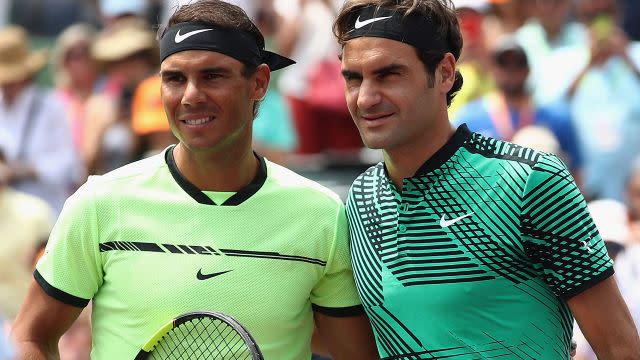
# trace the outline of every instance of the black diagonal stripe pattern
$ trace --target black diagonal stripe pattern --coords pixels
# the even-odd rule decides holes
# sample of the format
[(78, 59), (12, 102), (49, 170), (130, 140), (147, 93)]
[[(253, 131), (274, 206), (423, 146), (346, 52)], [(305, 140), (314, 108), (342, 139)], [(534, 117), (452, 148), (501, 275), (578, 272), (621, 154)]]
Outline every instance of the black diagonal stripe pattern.
[[(374, 179), (378, 177), (381, 170), (378, 166), (369, 169), (353, 183), (347, 202), (346, 210), (349, 218), (360, 220), (356, 222), (350, 222), (350, 244), (351, 252), (360, 255), (352, 257), (354, 263), (353, 270), (355, 274), (357, 288), (364, 304), (368, 307), (373, 307), (381, 304), (383, 300), (382, 294), (381, 275), (382, 271), (381, 262), (381, 253), (380, 248), (384, 246), (384, 233), (389, 229), (383, 229), (383, 218), (387, 218), (391, 224), (394, 220), (390, 219), (396, 208), (380, 208), (376, 197), (382, 194), (378, 192), (371, 193), (370, 190), (379, 187)], [(390, 202), (385, 200), (384, 204), (393, 203), (392, 198)]]
[(173, 254), (204, 255), (212, 255), (219, 256), (224, 255), (228, 256), (267, 259), (301, 262), (309, 263), (315, 265), (326, 266), (326, 261), (309, 257), (281, 254), (277, 252), (272, 252), (254, 251), (230, 249), (216, 249), (210, 246), (176, 244), (161, 244), (141, 242), (112, 241), (99, 244), (99, 248), (101, 252), (114, 251), (131, 251), (154, 252)]
[(545, 268), (544, 279), (559, 297), (569, 297), (609, 275), (611, 268), (606, 266), (610, 261), (599, 234), (590, 217), (584, 200), (575, 186), (566, 186), (573, 181), (565, 166), (556, 157), (548, 157), (538, 162), (534, 168), (540, 180), (530, 185), (524, 198), (523, 207), (522, 231), (525, 237), (525, 249), (529, 256)]
[[(594, 256), (583, 243), (597, 235), (583, 204), (576, 203), (581, 198), (565, 166), (554, 156), (473, 133), (451, 157), (434, 168), (405, 180), (401, 194), (389, 182), (383, 163), (372, 167), (356, 180), (350, 192), (347, 207), (350, 226), (354, 273), (360, 294), (377, 336), (378, 344), (386, 359), (477, 358), (501, 357), (535, 359), (537, 354), (548, 354), (549, 349), (562, 357), (566, 356), (572, 330), (572, 316), (565, 303), (559, 302), (556, 295), (567, 297), (608, 275), (606, 251), (594, 242)], [(382, 279), (382, 273), (391, 273), (396, 281), (406, 287), (467, 282), (506, 280), (512, 284), (515, 291), (549, 309), (548, 320), (559, 326), (563, 331), (540, 330), (533, 338), (507, 343), (486, 332), (487, 344), (474, 342), (460, 348), (442, 349), (425, 348), (424, 339), (420, 339), (385, 307), (383, 285), (395, 286), (393, 280)], [(531, 181), (533, 175), (548, 174), (548, 180)], [(553, 270), (553, 261), (563, 264), (560, 269)], [(591, 276), (581, 277), (580, 271), (590, 272)], [(529, 328), (536, 329), (538, 323), (531, 321)]]

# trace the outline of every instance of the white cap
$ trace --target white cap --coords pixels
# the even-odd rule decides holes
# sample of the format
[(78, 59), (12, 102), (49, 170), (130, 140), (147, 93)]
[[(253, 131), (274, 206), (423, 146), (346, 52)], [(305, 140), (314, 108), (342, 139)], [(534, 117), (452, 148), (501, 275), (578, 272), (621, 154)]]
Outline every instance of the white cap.
[(593, 220), (603, 240), (615, 242), (622, 245), (626, 245), (629, 241), (631, 235), (628, 223), (628, 217), (627, 207), (622, 203), (618, 201), (609, 199), (593, 200), (587, 204)]
[(485, 12), (489, 7), (489, 1), (487, 0), (453, 0), (453, 3), (457, 11), (457, 9), (459, 9), (466, 8), (474, 10), (478, 12)]
[(559, 154), (561, 150), (558, 139), (548, 128), (540, 126), (531, 125), (522, 128), (515, 133), (513, 137), (512, 142), (521, 146), (531, 148), (535, 150), (541, 151), (553, 154)]

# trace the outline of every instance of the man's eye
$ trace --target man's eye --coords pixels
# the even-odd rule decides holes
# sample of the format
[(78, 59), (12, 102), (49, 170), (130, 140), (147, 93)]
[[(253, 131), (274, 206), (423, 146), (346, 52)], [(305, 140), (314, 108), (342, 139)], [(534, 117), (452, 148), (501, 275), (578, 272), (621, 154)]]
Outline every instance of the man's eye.
[(382, 79), (388, 78), (400, 74), (397, 72), (390, 71), (392, 72), (388, 72), (382, 73), (378, 76)]
[(222, 75), (218, 73), (208, 73), (210, 74), (206, 74), (205, 77), (208, 80), (214, 80), (218, 79), (222, 77)]
[(162, 77), (162, 80), (165, 82), (178, 82), (182, 81), (183, 77), (179, 75), (166, 75)]

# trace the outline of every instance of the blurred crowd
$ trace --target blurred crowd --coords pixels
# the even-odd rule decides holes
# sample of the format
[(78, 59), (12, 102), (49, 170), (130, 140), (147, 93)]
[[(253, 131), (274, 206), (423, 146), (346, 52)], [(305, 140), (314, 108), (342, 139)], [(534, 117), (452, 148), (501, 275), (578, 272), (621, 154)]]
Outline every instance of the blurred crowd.
[[(12, 358), (3, 336), (23, 297), (34, 264), (47, 241), (48, 234), (67, 197), (91, 175), (100, 174), (158, 152), (175, 142), (160, 101), (159, 63), (156, 32), (181, 0), (24, 0), (18, 1), (0, 0), (0, 222), (0, 324), (0, 360)], [(454, 0), (465, 42), (458, 66), (465, 82), (448, 112), (454, 124), (466, 123), (473, 131), (558, 155), (566, 162), (589, 204), (589, 208), (615, 262), (621, 289), (636, 320), (640, 324), (640, 271), (640, 41), (640, 3), (636, 0)], [(380, 161), (381, 154), (364, 148), (346, 106), (337, 45), (330, 29), (341, 0), (236, 0), (265, 35), (267, 47), (295, 60), (297, 64), (274, 75), (253, 126), (256, 150), (273, 161), (298, 169), (321, 169), (335, 164), (356, 166)], [(62, 359), (88, 359), (91, 342), (89, 308), (60, 342)], [(578, 360), (595, 358), (577, 330)]]

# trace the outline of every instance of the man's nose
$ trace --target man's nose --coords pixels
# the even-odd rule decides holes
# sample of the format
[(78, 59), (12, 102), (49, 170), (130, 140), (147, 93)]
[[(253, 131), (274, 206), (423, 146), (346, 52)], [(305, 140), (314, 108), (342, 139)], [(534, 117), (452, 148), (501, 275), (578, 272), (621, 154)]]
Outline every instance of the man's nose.
[(181, 104), (184, 105), (194, 105), (198, 103), (203, 101), (204, 97), (204, 93), (200, 90), (197, 84), (193, 81), (187, 81), (185, 89), (182, 99)]

